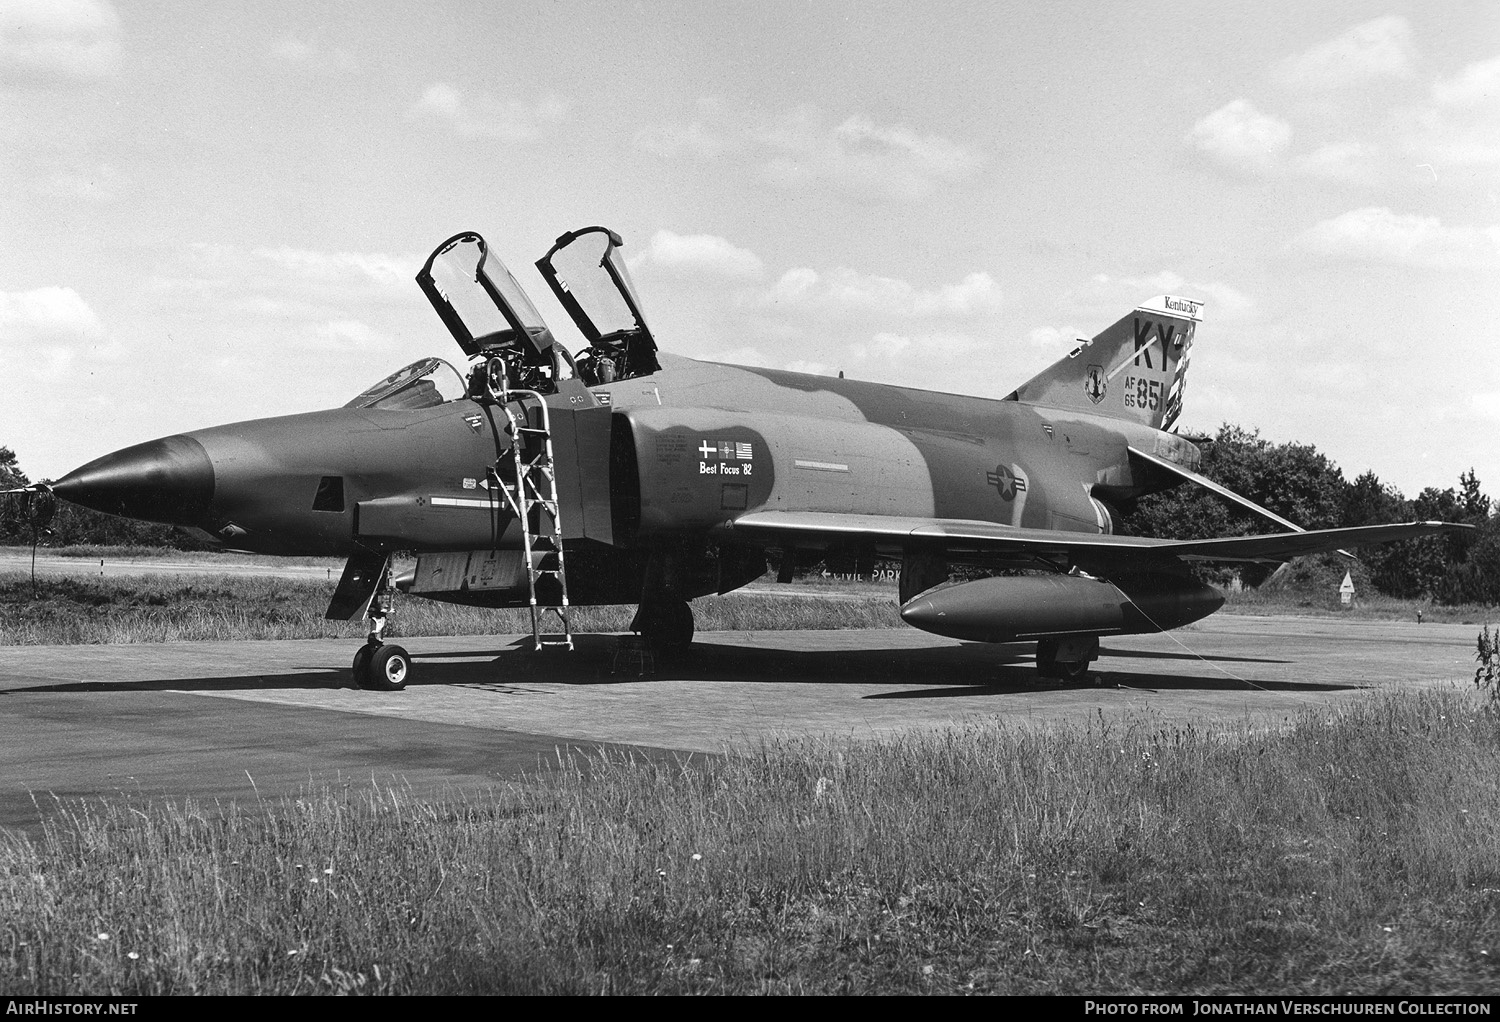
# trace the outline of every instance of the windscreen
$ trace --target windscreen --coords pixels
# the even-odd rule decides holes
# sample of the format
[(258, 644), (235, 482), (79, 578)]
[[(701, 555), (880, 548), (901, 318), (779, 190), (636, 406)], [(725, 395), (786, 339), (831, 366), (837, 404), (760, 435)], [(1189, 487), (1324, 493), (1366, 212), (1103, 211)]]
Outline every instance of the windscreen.
[(437, 358), (428, 358), (408, 365), (368, 388), (344, 406), (351, 408), (376, 408), (394, 410), (407, 410), (431, 407), (466, 397), (466, 385), (457, 370), (444, 360)]

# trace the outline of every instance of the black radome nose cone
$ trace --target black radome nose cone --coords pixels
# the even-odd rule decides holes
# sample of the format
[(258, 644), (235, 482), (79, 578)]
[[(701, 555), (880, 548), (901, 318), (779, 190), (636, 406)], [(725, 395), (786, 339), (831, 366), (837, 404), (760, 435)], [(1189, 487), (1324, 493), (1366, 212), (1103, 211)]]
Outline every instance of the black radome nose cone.
[(52, 484), (52, 491), (65, 500), (109, 514), (170, 524), (194, 524), (206, 514), (214, 494), (215, 479), (212, 461), (198, 441), (186, 435), (176, 435), (119, 450), (83, 465)]

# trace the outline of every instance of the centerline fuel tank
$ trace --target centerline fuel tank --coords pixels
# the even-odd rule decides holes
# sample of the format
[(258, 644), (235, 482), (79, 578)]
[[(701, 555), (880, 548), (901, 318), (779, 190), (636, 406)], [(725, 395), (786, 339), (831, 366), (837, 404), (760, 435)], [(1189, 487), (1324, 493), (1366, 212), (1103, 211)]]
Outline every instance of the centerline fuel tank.
[(900, 611), (907, 624), (933, 633), (968, 641), (1007, 642), (1058, 636), (1150, 633), (1172, 629), (1207, 616), (1224, 604), (1219, 591), (1186, 575), (1161, 572), (1134, 574), (1106, 580), (1083, 575), (1055, 574), (989, 578), (930, 590), (909, 600)]

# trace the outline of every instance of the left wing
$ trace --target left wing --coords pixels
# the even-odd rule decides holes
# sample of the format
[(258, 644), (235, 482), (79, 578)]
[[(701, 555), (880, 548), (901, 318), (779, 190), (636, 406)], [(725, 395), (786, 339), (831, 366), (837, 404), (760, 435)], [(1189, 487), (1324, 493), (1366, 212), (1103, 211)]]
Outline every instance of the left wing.
[(1385, 542), (1466, 529), (1474, 526), (1437, 522), (1417, 522), (1194, 540), (1173, 540), (1013, 527), (987, 521), (795, 511), (754, 511), (740, 516), (725, 526), (730, 531), (762, 540), (799, 539), (813, 544), (857, 536), (896, 541), (919, 541), (951, 552), (1067, 556), (1073, 564), (1145, 560), (1229, 561), (1279, 563), (1308, 554), (1338, 550), (1343, 547)]

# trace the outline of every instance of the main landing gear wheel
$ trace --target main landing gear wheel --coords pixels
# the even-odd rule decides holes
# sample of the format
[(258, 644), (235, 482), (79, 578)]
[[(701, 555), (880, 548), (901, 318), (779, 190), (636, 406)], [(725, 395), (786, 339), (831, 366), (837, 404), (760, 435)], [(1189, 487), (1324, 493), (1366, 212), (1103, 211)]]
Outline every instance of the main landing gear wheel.
[[(1037, 644), (1036, 663), (1038, 672), (1042, 677), (1069, 682), (1082, 681), (1087, 677), (1091, 663), (1098, 655), (1098, 638), (1082, 640), (1070, 638), (1064, 640), (1052, 639), (1040, 639)], [(1066, 655), (1068, 659), (1059, 659), (1060, 655)]]
[(684, 649), (691, 644), (694, 633), (694, 621), (690, 605), (686, 601), (670, 600), (645, 604), (640, 607), (637, 618), (637, 630), (651, 648), (668, 652)]

